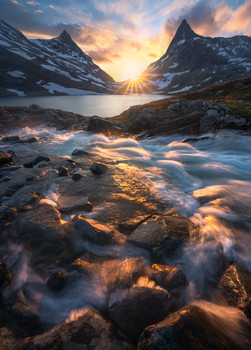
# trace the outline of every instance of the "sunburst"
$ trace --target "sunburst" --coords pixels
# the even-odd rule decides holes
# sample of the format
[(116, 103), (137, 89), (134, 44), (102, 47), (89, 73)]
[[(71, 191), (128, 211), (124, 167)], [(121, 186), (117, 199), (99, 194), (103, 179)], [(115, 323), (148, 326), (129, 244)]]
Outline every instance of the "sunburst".
[[(124, 94), (134, 94), (149, 93), (153, 93), (155, 89), (155, 84), (148, 78), (153, 77), (153, 74), (145, 73), (141, 74), (137, 79), (128, 79), (127, 81), (123, 82), (121, 86), (116, 90), (116, 94), (120, 92)], [(157, 76), (159, 74), (154, 74), (154, 76), (156, 75)]]

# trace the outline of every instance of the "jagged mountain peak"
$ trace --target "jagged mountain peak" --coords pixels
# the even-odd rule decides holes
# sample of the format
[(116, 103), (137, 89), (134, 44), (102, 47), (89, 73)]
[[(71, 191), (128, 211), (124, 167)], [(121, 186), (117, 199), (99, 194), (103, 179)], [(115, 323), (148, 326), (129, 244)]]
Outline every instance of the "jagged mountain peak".
[(170, 46), (172, 46), (181, 41), (181, 40), (185, 40), (190, 39), (197, 37), (201, 37), (193, 31), (188, 23), (186, 19), (183, 19), (179, 27), (178, 28), (176, 33), (172, 41), (171, 42)]
[(72, 42), (72, 39), (69, 33), (65, 30), (63, 30), (59, 37), (62, 41), (67, 42)]

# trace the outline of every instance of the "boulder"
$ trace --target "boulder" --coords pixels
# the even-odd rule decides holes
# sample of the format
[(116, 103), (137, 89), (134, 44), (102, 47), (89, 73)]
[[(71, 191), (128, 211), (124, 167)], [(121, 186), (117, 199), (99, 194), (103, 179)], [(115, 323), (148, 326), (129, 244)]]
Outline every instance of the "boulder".
[(57, 176), (60, 177), (68, 176), (69, 175), (68, 170), (68, 168), (64, 167), (60, 167), (56, 170), (58, 170), (58, 172)]
[(19, 141), (21, 140), (19, 136), (9, 136), (2, 138), (2, 142), (10, 143), (14, 143)]
[(251, 273), (247, 271), (242, 267), (238, 264), (233, 264), (227, 269), (225, 273), (222, 277), (220, 281), (217, 293), (219, 296), (223, 297), (228, 305), (242, 309), (249, 303), (249, 299), (251, 294)]
[(109, 169), (105, 164), (99, 163), (94, 163), (90, 166), (90, 170), (96, 175), (101, 175), (105, 173), (107, 173), (105, 172)]
[(72, 153), (71, 155), (76, 157), (79, 156), (84, 156), (89, 155), (89, 153), (83, 150), (75, 149)]
[(160, 245), (164, 240), (166, 238), (186, 240), (190, 239), (190, 232), (192, 232), (197, 228), (188, 218), (181, 216), (159, 216), (155, 215), (143, 223), (131, 234), (130, 239), (133, 240), (142, 242), (156, 246)]
[(128, 338), (136, 342), (141, 332), (149, 325), (159, 322), (165, 318), (167, 314), (169, 295), (167, 291), (161, 289), (145, 287), (134, 287), (129, 289), (123, 299), (116, 302), (109, 307), (109, 315), (113, 321), (115, 321), (119, 327)]
[(13, 158), (12, 158), (11, 154), (10, 154), (6, 152), (0, 151), (0, 166), (4, 164), (8, 164), (12, 162)]
[(49, 331), (41, 335), (31, 338), (27, 338), (20, 342), (15, 348), (15, 350), (46, 350), (50, 349), (59, 350), (67, 350), (71, 349), (82, 350), (131, 350), (135, 349), (126, 340), (116, 333), (114, 326), (100, 315), (94, 311), (90, 310), (82, 311), (82, 315), (79, 317), (74, 319), (74, 314), (72, 315), (73, 320), (57, 325)]
[(242, 336), (243, 332), (238, 320), (245, 322), (244, 317), (237, 311), (232, 313), (232, 317), (236, 316), (239, 320), (231, 319), (230, 313), (225, 315), (226, 308), (217, 312), (217, 305), (207, 303), (209, 307), (205, 310), (199, 306), (187, 306), (180, 310), (170, 315), (160, 323), (147, 327), (140, 336), (137, 349), (140, 350), (157, 350), (161, 349), (180, 350), (186, 350), (190, 349), (199, 350), (203, 349), (214, 350), (225, 350), (229, 349), (234, 350), (245, 349), (249, 349), (250, 343), (250, 328), (246, 330), (246, 334)]
[(10, 283), (11, 279), (11, 275), (8, 269), (8, 267), (6, 263), (2, 260), (0, 260), (0, 292)]
[(116, 134), (118, 135), (122, 133), (122, 130), (117, 126), (108, 120), (94, 116), (90, 118), (88, 123), (87, 130), (87, 131), (97, 133), (101, 133), (110, 135), (111, 134)]
[(79, 215), (75, 222), (74, 226), (75, 228), (80, 234), (83, 239), (91, 242), (98, 245), (103, 245), (115, 243), (117, 241), (121, 239), (123, 240), (124, 236), (108, 225), (103, 224), (91, 219), (87, 219), (80, 215)]
[(172, 267), (166, 265), (154, 264), (152, 267), (154, 271), (152, 274), (151, 278), (160, 286), (164, 288), (169, 291), (174, 290), (188, 286), (188, 282), (184, 273), (180, 268)]
[(54, 292), (58, 292), (62, 290), (64, 288), (67, 281), (67, 274), (60, 272), (55, 272), (48, 278), (47, 282), (47, 286)]
[(43, 162), (49, 162), (51, 160), (50, 157), (44, 156), (45, 155), (40, 155), (36, 157), (33, 161), (26, 163), (25, 163), (22, 165), (26, 168), (31, 168), (37, 165), (38, 163)]
[(6, 220), (10, 220), (14, 218), (16, 214), (17, 211), (13, 208), (10, 208), (6, 206), (0, 206), (0, 221)]
[(6, 206), (13, 208), (14, 208), (18, 211), (23, 211), (27, 209), (27, 206), (31, 205), (39, 200), (39, 199), (36, 193), (29, 192), (31, 193), (22, 194), (22, 196), (18, 196), (20, 195), (17, 193), (9, 198), (3, 201), (3, 205)]
[(78, 181), (79, 180), (84, 176), (78, 173), (77, 173), (73, 175), (72, 178), (74, 181)]
[(88, 197), (79, 196), (81, 197), (73, 196), (61, 196), (58, 201), (57, 206), (57, 208), (61, 214), (70, 214), (74, 212), (75, 211), (82, 211), (91, 212), (93, 208), (93, 207), (92, 203), (88, 200)]

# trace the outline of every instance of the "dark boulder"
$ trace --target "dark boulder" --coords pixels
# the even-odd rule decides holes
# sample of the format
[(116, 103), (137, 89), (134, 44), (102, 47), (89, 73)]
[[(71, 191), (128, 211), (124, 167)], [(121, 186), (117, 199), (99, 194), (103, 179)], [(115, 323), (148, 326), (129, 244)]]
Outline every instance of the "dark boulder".
[(2, 260), (0, 260), (0, 292), (10, 283), (11, 279), (11, 275), (8, 269), (8, 267), (6, 263)]
[(111, 134), (115, 134), (120, 135), (122, 132), (122, 130), (111, 122), (105, 119), (104, 119), (97, 117), (94, 116), (89, 119), (89, 122), (87, 127), (87, 131), (93, 132), (96, 133)]
[(79, 197), (75, 196), (61, 196), (58, 201), (57, 209), (58, 209), (61, 214), (70, 214), (74, 212), (78, 212), (82, 211), (91, 212), (93, 208), (93, 207), (92, 203), (88, 200), (88, 197), (80, 196)]
[(15, 157), (16, 159), (17, 155), (13, 150), (8, 150), (7, 153), (9, 153), (14, 159)]
[(41, 162), (48, 162), (50, 161), (50, 157), (45, 156), (41, 155), (37, 156), (33, 161), (26, 163), (23, 164), (23, 166), (27, 168), (31, 168), (35, 166)]
[(166, 265), (154, 264), (152, 267), (154, 271), (152, 274), (152, 279), (160, 286), (164, 288), (169, 291), (169, 290), (173, 290), (185, 287), (189, 284), (184, 273), (180, 268), (171, 267)]
[(0, 221), (6, 220), (10, 220), (14, 218), (16, 214), (17, 211), (13, 208), (10, 208), (6, 206), (0, 206)]
[(97, 313), (91, 310), (86, 310), (78, 319), (69, 320), (69, 322), (63, 323), (56, 326), (49, 331), (41, 335), (31, 338), (26, 338), (15, 347), (15, 350), (62, 350), (76, 349), (77, 350), (133, 350), (134, 348), (124, 339), (116, 333), (114, 326)]
[(251, 297), (250, 297), (248, 302), (247, 302), (245, 307), (244, 308), (244, 312), (247, 318), (251, 321)]
[[(176, 350), (189, 350), (187, 349), (200, 350), (204, 349), (211, 350), (230, 350), (250, 349), (250, 329), (246, 329), (244, 335), (240, 323), (233, 318), (232, 321), (230, 314), (225, 314), (223, 310), (227, 311), (227, 308), (217, 312), (219, 306), (208, 303), (207, 310), (199, 306), (188, 306), (172, 314), (158, 324), (147, 327), (140, 336), (137, 350), (157, 350), (161, 349)], [(240, 318), (240, 322), (244, 321), (246, 328), (248, 326), (244, 319), (246, 317), (237, 311), (231, 315)]]
[(67, 176), (69, 175), (68, 170), (68, 168), (64, 167), (60, 167), (56, 170), (58, 170), (58, 175), (56, 176), (61, 177)]
[(105, 173), (106, 173), (109, 168), (104, 164), (100, 163), (94, 163), (90, 166), (90, 170), (96, 175), (101, 175)]
[(123, 299), (112, 304), (109, 309), (109, 314), (112, 320), (116, 322), (125, 335), (127, 335), (129, 339), (136, 342), (141, 332), (149, 325), (159, 322), (165, 318), (167, 314), (169, 294), (165, 291), (161, 289), (142, 287), (134, 287), (129, 290)]
[(19, 136), (6, 136), (8, 137), (4, 137), (2, 140), (2, 142), (10, 143), (14, 143), (19, 141), (21, 140)]
[(73, 175), (72, 178), (74, 181), (78, 181), (79, 180), (84, 176), (78, 173), (77, 173)]
[(47, 281), (47, 285), (52, 291), (56, 292), (60, 291), (64, 288), (67, 281), (67, 274), (60, 272), (54, 272), (49, 278)]
[(31, 138), (22, 139), (24, 140), (19, 140), (18, 143), (32, 143), (37, 142), (40, 140), (36, 137), (29, 137)]
[(0, 166), (4, 164), (8, 164), (12, 162), (13, 158), (12, 158), (11, 154), (10, 154), (6, 152), (0, 151)]
[(89, 155), (89, 153), (83, 150), (77, 149), (75, 149), (72, 153), (71, 155), (76, 157), (79, 156), (85, 156)]

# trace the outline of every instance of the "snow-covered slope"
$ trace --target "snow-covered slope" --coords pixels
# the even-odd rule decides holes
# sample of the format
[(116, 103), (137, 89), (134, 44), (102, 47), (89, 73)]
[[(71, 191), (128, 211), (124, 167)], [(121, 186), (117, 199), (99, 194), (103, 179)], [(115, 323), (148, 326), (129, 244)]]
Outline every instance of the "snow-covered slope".
[(251, 37), (245, 36), (236, 36), (228, 38), (217, 37), (213, 38), (200, 36), (193, 31), (185, 19), (183, 20), (176, 33), (165, 54), (157, 61), (149, 65), (147, 69), (142, 73), (141, 78), (146, 80), (149, 88), (155, 92), (171, 94), (177, 94), (199, 89), (219, 82), (251, 76)]
[(30, 96), (51, 95), (60, 94), (77, 95), (91, 93), (112, 93), (114, 89), (113, 85), (114, 81), (112, 77), (107, 74), (96, 65), (89, 56), (84, 53), (71, 38), (69, 34), (64, 30), (59, 37), (48, 40), (39, 39), (35, 40), (28, 40), (22, 33), (5, 22), (0, 20), (0, 95), (5, 96), (9, 95)]

